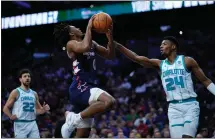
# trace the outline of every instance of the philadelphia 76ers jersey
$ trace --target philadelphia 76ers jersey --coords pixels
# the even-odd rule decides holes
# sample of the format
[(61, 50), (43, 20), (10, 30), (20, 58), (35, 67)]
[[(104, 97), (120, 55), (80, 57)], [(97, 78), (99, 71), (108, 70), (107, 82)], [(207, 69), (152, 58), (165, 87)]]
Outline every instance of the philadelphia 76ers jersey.
[(181, 100), (186, 99), (193, 97), (197, 97), (197, 95), (194, 90), (193, 85), (192, 77), (191, 76), (191, 72), (189, 72), (186, 68), (185, 64), (184, 55), (178, 55), (175, 60), (173, 64), (170, 64), (168, 60), (169, 59), (162, 60), (160, 65), (161, 71), (161, 78), (163, 87), (165, 91), (167, 97), (167, 101), (177, 100)]
[(73, 77), (73, 81), (72, 86), (75, 87), (79, 86), (80, 85), (86, 83), (84, 82), (91, 84), (96, 84), (95, 82), (97, 78), (96, 77), (96, 55), (94, 45), (93, 45), (89, 51), (83, 53), (77, 54), (75, 60), (73, 60), (73, 72), (74, 76)]

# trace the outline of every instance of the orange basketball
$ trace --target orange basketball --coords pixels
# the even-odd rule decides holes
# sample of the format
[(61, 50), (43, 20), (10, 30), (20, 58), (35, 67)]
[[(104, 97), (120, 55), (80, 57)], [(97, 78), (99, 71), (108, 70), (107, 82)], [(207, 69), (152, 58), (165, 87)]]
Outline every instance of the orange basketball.
[(96, 32), (101, 33), (106, 33), (112, 24), (112, 18), (106, 13), (102, 12), (97, 14), (96, 15), (93, 21), (93, 27)]

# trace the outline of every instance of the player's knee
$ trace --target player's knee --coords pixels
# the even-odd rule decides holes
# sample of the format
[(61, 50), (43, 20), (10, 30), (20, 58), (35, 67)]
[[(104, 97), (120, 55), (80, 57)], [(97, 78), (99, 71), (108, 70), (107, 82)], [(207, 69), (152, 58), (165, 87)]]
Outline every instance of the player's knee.
[(110, 108), (113, 107), (116, 101), (114, 98), (110, 97), (111, 98), (107, 99), (106, 103), (105, 101), (106, 107), (106, 108)]
[(65, 113), (65, 117), (68, 115), (69, 111), (66, 111)]

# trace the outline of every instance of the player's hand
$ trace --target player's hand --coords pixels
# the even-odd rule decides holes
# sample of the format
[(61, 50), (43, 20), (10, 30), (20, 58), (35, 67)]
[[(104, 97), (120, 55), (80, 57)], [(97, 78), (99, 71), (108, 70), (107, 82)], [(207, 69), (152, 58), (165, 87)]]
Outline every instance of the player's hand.
[(49, 105), (44, 102), (43, 104), (43, 108), (46, 112), (50, 110), (50, 109)]
[(113, 37), (112, 33), (113, 29), (113, 25), (112, 24), (106, 33), (106, 36), (109, 42), (113, 41)]
[(16, 120), (17, 118), (17, 116), (15, 115), (13, 115), (9, 118), (12, 120)]
[(88, 29), (92, 29), (93, 25), (93, 21), (96, 15), (95, 13), (90, 19), (88, 23)]

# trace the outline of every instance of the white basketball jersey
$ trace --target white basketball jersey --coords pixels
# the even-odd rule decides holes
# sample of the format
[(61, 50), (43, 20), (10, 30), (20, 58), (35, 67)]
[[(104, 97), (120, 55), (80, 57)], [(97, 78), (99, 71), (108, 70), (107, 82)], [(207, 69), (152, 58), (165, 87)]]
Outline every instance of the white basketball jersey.
[(35, 104), (36, 102), (35, 93), (34, 91), (30, 89), (27, 91), (24, 90), (19, 87), (20, 88), (15, 88), (17, 89), (19, 94), (17, 99), (14, 104), (12, 111), (12, 114), (17, 116), (18, 120), (35, 120), (36, 118), (36, 111)]
[(175, 60), (173, 64), (170, 64), (168, 60), (169, 59), (162, 60), (160, 65), (161, 71), (161, 78), (163, 87), (165, 91), (167, 97), (167, 101), (177, 100), (181, 100), (186, 99), (193, 97), (197, 97), (197, 95), (194, 90), (193, 85), (192, 77), (191, 76), (191, 72), (189, 72), (186, 68), (184, 59), (184, 55), (178, 55)]

